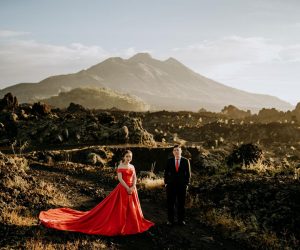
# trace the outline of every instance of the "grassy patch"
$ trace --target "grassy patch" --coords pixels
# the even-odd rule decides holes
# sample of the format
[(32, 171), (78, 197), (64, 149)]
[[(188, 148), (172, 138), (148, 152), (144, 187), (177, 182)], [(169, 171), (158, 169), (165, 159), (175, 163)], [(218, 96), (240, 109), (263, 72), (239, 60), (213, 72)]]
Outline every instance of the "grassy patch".
[(6, 207), (2, 209), (2, 213), (1, 218), (5, 224), (9, 224), (19, 226), (32, 226), (37, 224), (37, 218), (32, 217), (29, 212), (29, 211), (24, 210), (24, 207), (20, 207), (20, 206), (14, 209), (13, 209)]
[(142, 188), (150, 190), (157, 189), (162, 189), (164, 185), (164, 179), (162, 178), (152, 178), (147, 177), (140, 179), (140, 180), (139, 184)]

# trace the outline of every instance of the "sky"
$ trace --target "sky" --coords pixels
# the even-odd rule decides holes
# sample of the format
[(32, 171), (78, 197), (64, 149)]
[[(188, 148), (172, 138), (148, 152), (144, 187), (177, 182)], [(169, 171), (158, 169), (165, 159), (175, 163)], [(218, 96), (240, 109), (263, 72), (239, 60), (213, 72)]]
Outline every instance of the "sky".
[(92, 66), (110, 57), (118, 56), (128, 58), (139, 52), (149, 52), (153, 58), (164, 60), (170, 57), (177, 59), (195, 72), (229, 86), (251, 92), (276, 96), (294, 105), (300, 101), (300, 0), (146, 0), (4, 0), (0, 0), (0, 89), (22, 82), (37, 82), (51, 75), (74, 73)]

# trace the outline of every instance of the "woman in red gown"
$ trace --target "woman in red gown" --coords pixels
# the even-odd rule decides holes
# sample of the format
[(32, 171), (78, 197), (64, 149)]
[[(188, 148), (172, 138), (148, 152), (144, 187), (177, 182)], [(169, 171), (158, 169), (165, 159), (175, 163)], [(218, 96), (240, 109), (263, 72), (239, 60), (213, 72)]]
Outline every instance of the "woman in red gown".
[(134, 166), (130, 164), (132, 157), (132, 152), (127, 149), (123, 155), (123, 159), (117, 170), (119, 183), (116, 187), (104, 200), (91, 210), (86, 212), (74, 210), (69, 208), (58, 208), (40, 212), (39, 217), (41, 223), (47, 227), (62, 230), (74, 231), (89, 234), (96, 234), (109, 236), (134, 234), (143, 232), (149, 229), (154, 223), (145, 219), (144, 219), (139, 200), (136, 187), (136, 179), (137, 179)]

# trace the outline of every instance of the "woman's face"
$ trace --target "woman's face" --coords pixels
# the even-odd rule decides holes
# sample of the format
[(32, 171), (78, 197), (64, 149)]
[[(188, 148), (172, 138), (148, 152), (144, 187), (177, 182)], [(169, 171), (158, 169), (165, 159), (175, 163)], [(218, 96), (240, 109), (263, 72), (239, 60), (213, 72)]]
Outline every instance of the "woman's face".
[(130, 153), (126, 153), (128, 154), (125, 154), (124, 158), (122, 159), (124, 159), (124, 163), (130, 163), (132, 159), (132, 154)]

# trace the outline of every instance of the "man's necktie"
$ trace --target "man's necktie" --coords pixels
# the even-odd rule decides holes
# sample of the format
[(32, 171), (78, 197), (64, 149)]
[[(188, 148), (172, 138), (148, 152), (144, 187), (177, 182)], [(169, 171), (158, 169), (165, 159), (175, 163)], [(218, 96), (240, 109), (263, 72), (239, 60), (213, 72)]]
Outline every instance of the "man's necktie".
[(178, 172), (179, 166), (179, 159), (176, 159), (176, 172)]

